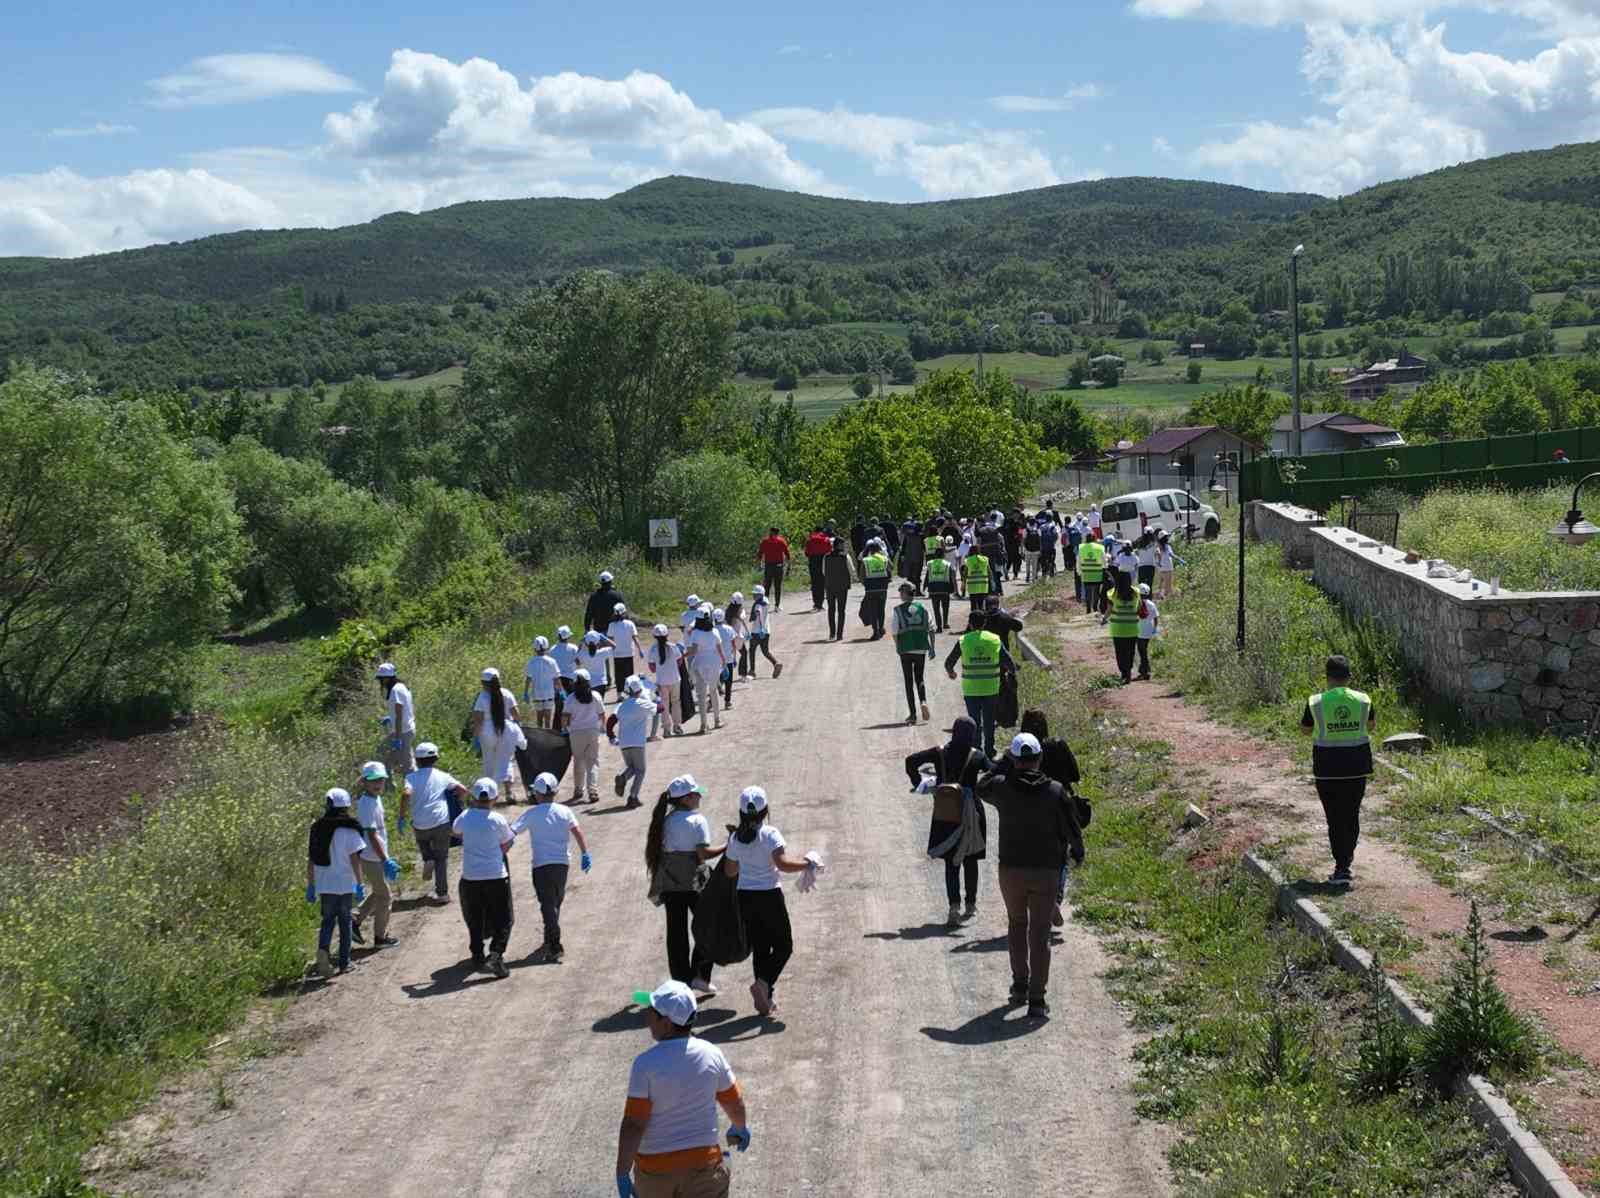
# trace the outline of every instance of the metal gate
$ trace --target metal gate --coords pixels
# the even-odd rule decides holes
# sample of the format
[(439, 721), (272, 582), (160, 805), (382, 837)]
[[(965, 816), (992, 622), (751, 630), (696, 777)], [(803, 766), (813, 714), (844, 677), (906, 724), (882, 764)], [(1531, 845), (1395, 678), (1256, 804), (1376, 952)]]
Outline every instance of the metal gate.
[(1398, 546), (1399, 511), (1391, 510), (1358, 510), (1351, 513), (1347, 527), (1357, 534), (1368, 539), (1390, 546)]

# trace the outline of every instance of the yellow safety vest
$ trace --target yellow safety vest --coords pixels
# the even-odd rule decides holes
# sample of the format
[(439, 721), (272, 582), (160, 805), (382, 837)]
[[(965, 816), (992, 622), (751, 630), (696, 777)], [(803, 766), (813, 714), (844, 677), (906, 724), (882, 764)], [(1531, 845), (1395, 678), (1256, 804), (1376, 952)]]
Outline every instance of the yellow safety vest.
[(1099, 542), (1086, 542), (1080, 546), (1077, 557), (1078, 571), (1083, 581), (1087, 583), (1100, 583), (1104, 581), (1105, 559), (1105, 549)]
[(970, 595), (984, 595), (989, 592), (991, 584), (989, 561), (987, 557), (975, 552), (968, 555), (966, 562), (966, 582), (967, 590)]
[(962, 690), (963, 696), (980, 697), (999, 695), (1000, 684), (1002, 643), (997, 635), (983, 630), (974, 630), (961, 637)]
[(1368, 694), (1344, 687), (1335, 687), (1310, 697), (1309, 703), (1315, 726), (1314, 746), (1326, 748), (1341, 748), (1370, 744), (1367, 723), (1372, 704)]
[(1140, 622), (1138, 612), (1141, 601), (1140, 596), (1135, 595), (1125, 600), (1113, 595), (1110, 601), (1109, 608), (1108, 626), (1110, 634), (1113, 638), (1138, 638)]
[(948, 584), (950, 577), (950, 563), (942, 557), (935, 557), (928, 560), (927, 575), (929, 583), (940, 584)]
[(943, 545), (943, 541), (942, 537), (935, 535), (929, 535), (924, 538), (925, 555), (930, 558), (942, 551)]
[(882, 578), (887, 579), (889, 575), (889, 564), (887, 558), (877, 552), (863, 558), (863, 568), (864, 576), (869, 579)]

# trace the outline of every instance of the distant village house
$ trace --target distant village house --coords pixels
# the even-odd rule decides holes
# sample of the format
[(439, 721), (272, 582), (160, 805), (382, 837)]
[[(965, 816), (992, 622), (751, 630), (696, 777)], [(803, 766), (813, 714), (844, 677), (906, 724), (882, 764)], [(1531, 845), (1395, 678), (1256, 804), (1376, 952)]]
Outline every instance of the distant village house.
[(1353, 404), (1368, 401), (1392, 389), (1398, 395), (1409, 395), (1425, 382), (1430, 364), (1425, 359), (1402, 350), (1397, 358), (1375, 363), (1366, 369), (1346, 376), (1341, 384), (1346, 401)]
[[(1301, 428), (1302, 455), (1402, 446), (1405, 444), (1403, 436), (1394, 428), (1370, 422), (1359, 416), (1335, 412), (1302, 415)], [(1270, 445), (1272, 454), (1285, 455), (1291, 453), (1292, 419), (1286, 415), (1276, 420), (1271, 430)]]

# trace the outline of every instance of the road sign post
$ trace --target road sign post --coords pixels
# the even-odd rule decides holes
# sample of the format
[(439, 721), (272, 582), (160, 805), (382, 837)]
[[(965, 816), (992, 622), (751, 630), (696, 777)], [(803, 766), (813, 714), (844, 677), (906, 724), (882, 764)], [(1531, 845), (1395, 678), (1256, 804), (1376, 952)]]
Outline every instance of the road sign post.
[(647, 534), (650, 547), (659, 549), (661, 553), (661, 568), (666, 570), (670, 561), (670, 550), (679, 545), (678, 524), (677, 518), (654, 518), (648, 520)]

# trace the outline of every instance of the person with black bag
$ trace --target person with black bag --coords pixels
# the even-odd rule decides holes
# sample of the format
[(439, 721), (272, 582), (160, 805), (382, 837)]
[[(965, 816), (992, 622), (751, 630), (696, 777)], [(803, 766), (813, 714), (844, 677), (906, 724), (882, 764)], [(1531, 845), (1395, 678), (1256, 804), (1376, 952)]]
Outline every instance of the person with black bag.
[(698, 942), (691, 950), (690, 921), (708, 874), (705, 864), (725, 853), (726, 845), (713, 848), (709, 824), (698, 808), (705, 791), (689, 773), (674, 778), (658, 799), (652, 812), (644, 852), (652, 901), (663, 907), (666, 914), (666, 946), (670, 976), (703, 996), (714, 996), (718, 990), (710, 981), (714, 963)]
[(782, 873), (809, 873), (810, 881), (802, 880), (801, 889), (810, 889), (821, 861), (814, 852), (798, 860), (787, 855), (783, 834), (769, 821), (769, 800), (763, 788), (751, 785), (740, 792), (739, 821), (725, 848), (725, 866), (737, 880), (739, 910), (748, 940), (755, 977), (749, 989), (758, 1014), (769, 1016), (777, 1011), (774, 988), (793, 951), (792, 930), (781, 885)]
[[(927, 843), (928, 857), (943, 859), (948, 906), (947, 927), (952, 928), (975, 917), (979, 872), (978, 862), (986, 857), (987, 830), (984, 806), (975, 800), (974, 789), (979, 774), (993, 767), (977, 746), (978, 730), (973, 719), (963, 716), (954, 721), (949, 742), (942, 748), (934, 746), (906, 757), (905, 768), (914, 792), (932, 794), (933, 808)], [(960, 907), (962, 878), (965, 882), (965, 910)]]
[[(1049, 736), (1047, 718), (1039, 709), (1030, 709), (1022, 714), (1020, 731), (1034, 736), (1041, 744), (1041, 773), (1062, 786), (1068, 804), (1080, 832), (1089, 825), (1093, 813), (1089, 801), (1076, 794), (1075, 786), (1082, 779), (1075, 756), (1064, 740)], [(1062, 906), (1065, 902), (1069, 877), (1069, 863), (1063, 862), (1057, 889), (1056, 909), (1052, 917), (1052, 926), (1063, 927), (1065, 920)]]

